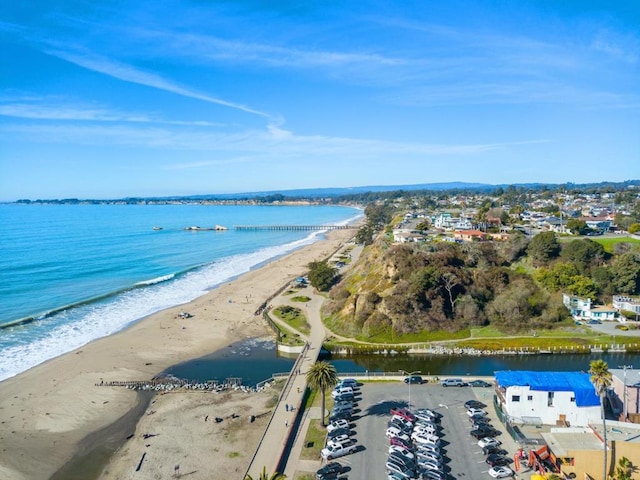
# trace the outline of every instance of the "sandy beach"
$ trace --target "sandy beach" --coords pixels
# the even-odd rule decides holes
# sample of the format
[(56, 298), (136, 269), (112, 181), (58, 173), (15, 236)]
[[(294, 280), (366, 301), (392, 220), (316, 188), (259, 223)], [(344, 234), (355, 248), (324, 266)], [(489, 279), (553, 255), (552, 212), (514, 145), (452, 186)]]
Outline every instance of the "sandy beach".
[[(353, 235), (352, 230), (337, 230), (328, 233), (325, 239), (296, 251), (220, 286), (189, 304), (175, 307), (147, 317), (126, 330), (94, 342), (0, 383), (0, 478), (8, 480), (48, 479), (86, 445), (83, 439), (100, 444), (94, 433), (107, 428), (138, 405), (137, 392), (121, 388), (95, 386), (102, 381), (148, 380), (172, 365), (209, 354), (233, 342), (247, 338), (271, 335), (262, 317), (253, 315), (256, 309), (284, 285), (304, 273), (308, 262), (326, 258)], [(253, 423), (247, 422), (247, 414), (259, 415), (267, 411), (270, 394), (210, 394), (192, 393), (157, 395), (139, 422), (135, 435), (114, 457), (105, 470), (104, 479), (128, 479), (140, 460), (140, 452), (147, 448), (155, 469), (134, 478), (169, 478), (179, 463), (181, 474), (190, 473), (190, 479), (211, 478), (212, 472), (242, 472), (263, 429), (260, 417)], [(244, 417), (225, 420), (218, 425), (203, 421), (206, 415), (224, 417), (242, 411)], [(147, 431), (166, 432), (144, 443), (143, 433)], [(233, 436), (248, 452), (240, 451), (237, 446), (226, 445)], [(193, 317), (184, 320), (177, 314), (187, 310)], [(203, 453), (200, 444), (206, 444), (208, 454)]]

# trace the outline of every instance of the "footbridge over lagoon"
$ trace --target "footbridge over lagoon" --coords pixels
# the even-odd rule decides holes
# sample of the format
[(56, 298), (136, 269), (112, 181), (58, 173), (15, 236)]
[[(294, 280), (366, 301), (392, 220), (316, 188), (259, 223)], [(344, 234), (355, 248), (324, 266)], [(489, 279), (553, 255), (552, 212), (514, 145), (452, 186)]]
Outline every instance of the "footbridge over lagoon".
[(331, 230), (352, 229), (356, 229), (356, 226), (348, 225), (238, 225), (234, 227), (235, 230), (244, 231), (269, 230), (274, 231), (297, 231), (320, 230)]

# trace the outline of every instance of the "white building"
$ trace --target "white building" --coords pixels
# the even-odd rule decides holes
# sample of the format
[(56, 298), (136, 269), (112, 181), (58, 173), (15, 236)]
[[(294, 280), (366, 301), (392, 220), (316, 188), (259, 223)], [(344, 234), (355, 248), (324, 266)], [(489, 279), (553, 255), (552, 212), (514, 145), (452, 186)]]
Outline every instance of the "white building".
[(577, 320), (584, 319), (589, 319), (591, 310), (591, 303), (592, 303), (590, 298), (584, 298), (569, 294), (563, 293), (563, 303), (569, 310), (573, 318)]
[(600, 400), (590, 379), (589, 374), (578, 372), (513, 371), (499, 371), (495, 373), (498, 397), (502, 409), (512, 422), (526, 424), (559, 425), (577, 427), (586, 427), (592, 421), (600, 419)]
[[(637, 315), (640, 315), (640, 299), (636, 297), (632, 297), (619, 295), (613, 295), (613, 307), (620, 311), (624, 310), (625, 311), (633, 312)], [(624, 322), (624, 317), (622, 317), (622, 318)]]

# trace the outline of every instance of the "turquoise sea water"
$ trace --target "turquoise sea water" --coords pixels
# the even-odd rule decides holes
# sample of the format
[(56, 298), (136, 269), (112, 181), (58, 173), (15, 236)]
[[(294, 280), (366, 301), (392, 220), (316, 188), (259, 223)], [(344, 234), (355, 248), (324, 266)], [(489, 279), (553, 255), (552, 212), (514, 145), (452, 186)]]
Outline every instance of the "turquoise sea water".
[[(360, 211), (348, 207), (236, 206), (170, 205), (156, 206), (110, 205), (30, 205), (0, 204), (0, 225), (4, 226), (0, 240), (0, 325), (27, 318), (35, 318), (32, 322), (0, 329), (0, 380), (13, 376), (49, 359), (79, 347), (93, 340), (116, 332), (145, 316), (163, 309), (191, 301), (217, 285), (294, 249), (317, 240), (323, 232), (293, 231), (234, 231), (233, 225), (258, 224), (320, 225), (345, 223), (361, 215)], [(217, 224), (229, 227), (227, 231), (184, 231), (189, 226), (212, 227)], [(163, 230), (152, 230), (159, 225)]]

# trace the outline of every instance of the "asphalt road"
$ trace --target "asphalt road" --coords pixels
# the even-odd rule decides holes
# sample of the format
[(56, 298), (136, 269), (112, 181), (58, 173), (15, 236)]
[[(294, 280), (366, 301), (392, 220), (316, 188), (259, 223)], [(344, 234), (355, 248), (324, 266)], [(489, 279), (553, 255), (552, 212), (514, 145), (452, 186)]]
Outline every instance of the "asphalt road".
[[(468, 399), (478, 399), (487, 404), (493, 426), (504, 433), (498, 437), (512, 457), (517, 447), (496, 417), (491, 401), (493, 389), (489, 388), (451, 387), (446, 388), (435, 384), (411, 385), (411, 399), (412, 409), (429, 408), (442, 414), (441, 422), (443, 435), (443, 455), (447, 462), (447, 468), (450, 479), (473, 480), (490, 480), (488, 473), (489, 467), (485, 462), (485, 458), (477, 444), (477, 440), (469, 435), (470, 425), (464, 404)], [(384, 436), (391, 409), (397, 407), (407, 407), (409, 399), (409, 386), (399, 382), (380, 382), (361, 385), (361, 396), (355, 412), (355, 419), (352, 423), (359, 449), (357, 453), (337, 459), (350, 470), (345, 474), (349, 480), (369, 479), (374, 480), (387, 480), (385, 465), (388, 453), (389, 440)]]

